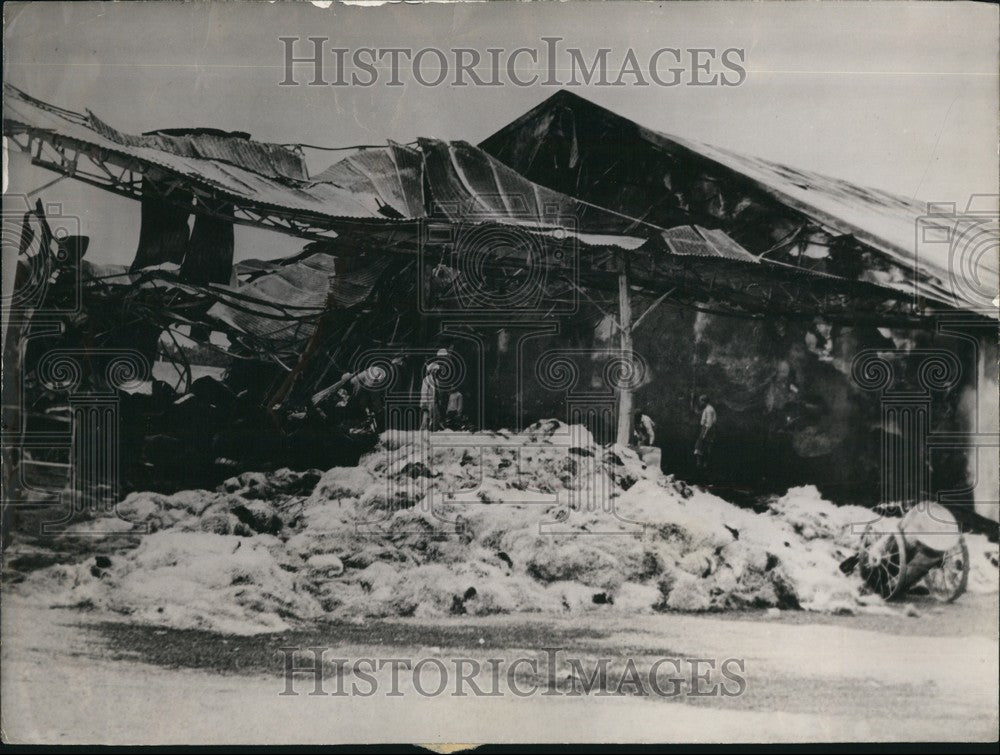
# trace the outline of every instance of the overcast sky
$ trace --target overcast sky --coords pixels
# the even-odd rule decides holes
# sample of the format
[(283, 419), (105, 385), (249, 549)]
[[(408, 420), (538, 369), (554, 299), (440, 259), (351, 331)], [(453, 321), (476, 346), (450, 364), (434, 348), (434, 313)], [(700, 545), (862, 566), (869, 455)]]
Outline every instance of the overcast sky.
[[(612, 60), (620, 60), (630, 46), (644, 59), (661, 47), (746, 48), (747, 80), (739, 87), (574, 87), (575, 92), (649, 127), (926, 200), (964, 203), (971, 193), (997, 193), (998, 49), (996, 5), (952, 3), (528, 3), (319, 8), (305, 3), (5, 3), (5, 77), (35, 96), (78, 111), (87, 107), (120, 130), (136, 133), (166, 127), (203, 126), (246, 131), (263, 141), (345, 145), (429, 136), (478, 142), (553, 93), (552, 87), (423, 87), (410, 80), (402, 87), (282, 87), (283, 49), (279, 36), (324, 36), (340, 47), (540, 47), (542, 36), (558, 36), (585, 51), (612, 47)], [(42, 194), (82, 217), (94, 261), (127, 263), (133, 257), (138, 234), (139, 204), (66, 180)], [(288, 254), (303, 242), (240, 228), (237, 238), (237, 258)], [(26, 157), (12, 155), (10, 192), (32, 190), (54, 176), (26, 166)], [(336, 158), (322, 152), (310, 164), (315, 173)]]

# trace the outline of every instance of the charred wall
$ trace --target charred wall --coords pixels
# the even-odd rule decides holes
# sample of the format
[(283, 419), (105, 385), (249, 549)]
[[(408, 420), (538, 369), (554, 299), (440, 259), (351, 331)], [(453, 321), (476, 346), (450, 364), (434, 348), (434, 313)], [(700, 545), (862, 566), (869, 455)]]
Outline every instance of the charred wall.
[[(933, 394), (930, 432), (981, 433), (996, 425), (996, 331), (951, 335), (831, 324), (818, 315), (814, 322), (785, 322), (776, 316), (754, 321), (663, 307), (635, 334), (635, 344), (649, 364), (649, 380), (637, 393), (636, 406), (644, 408), (660, 424), (665, 469), (685, 472), (697, 426), (691, 398), (702, 393), (710, 395), (719, 412), (719, 437), (716, 448), (717, 474), (733, 485), (756, 485), (776, 489), (806, 481), (817, 484), (834, 499), (878, 500), (882, 421), (880, 395), (859, 389), (850, 376), (853, 357), (868, 348), (895, 352), (903, 380), (916, 369), (900, 352), (937, 348), (955, 355), (962, 367), (957, 386)], [(886, 255), (821, 225), (781, 202), (750, 179), (661, 134), (657, 134), (564, 90), (482, 142), (482, 148), (532, 181), (661, 227), (693, 223), (722, 230), (754, 255), (856, 281), (910, 280), (916, 271), (895, 266)], [(955, 500), (980, 499), (996, 488), (996, 450), (938, 447), (928, 462), (935, 491), (954, 491)], [(865, 201), (865, 190), (856, 189), (857, 201)], [(605, 345), (598, 331), (595, 346)], [(786, 168), (790, 180), (799, 174)]]

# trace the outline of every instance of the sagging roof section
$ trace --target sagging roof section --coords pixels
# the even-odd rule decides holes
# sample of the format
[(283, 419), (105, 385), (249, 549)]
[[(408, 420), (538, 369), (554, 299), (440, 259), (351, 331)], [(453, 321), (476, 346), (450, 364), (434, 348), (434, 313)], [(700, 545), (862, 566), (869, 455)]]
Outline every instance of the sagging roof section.
[[(579, 250), (579, 273), (596, 286), (617, 285), (616, 253), (627, 252), (636, 259), (634, 269), (648, 271), (640, 286), (657, 295), (679, 290), (692, 302), (705, 295), (722, 305), (729, 290), (734, 313), (749, 316), (779, 315), (893, 322), (919, 322), (922, 316), (899, 292), (907, 289), (773, 264), (748, 251), (704, 212), (705, 223), (693, 222), (690, 208), (655, 204), (663, 199), (663, 180), (673, 177), (699, 187), (703, 176), (660, 173), (676, 157), (648, 149), (657, 139), (635, 124), (573, 96), (558, 95), (485, 142), (498, 156), (468, 143), (421, 139), (413, 147), (391, 143), (351, 154), (313, 178), (295, 179), (295, 153), (275, 145), (254, 146), (241, 136), (196, 133), (128, 137), (95, 118), (45, 104), (7, 86), (4, 130), (39, 165), (128, 196), (170, 204), (170, 192), (179, 192), (196, 214), (281, 230), (318, 241), (312, 251), (363, 261), (379, 255), (432, 255), (443, 261), (461, 253), (452, 231), (461, 226), (518, 228), (550, 250)], [(325, 307), (351, 307), (371, 293), (377, 277), (358, 283), (356, 296), (306, 284), (309, 302), (279, 301), (290, 271), (259, 265), (252, 300), (264, 303), (249, 314), (280, 310), (279, 319), (320, 309), (320, 290), (329, 298)], [(164, 273), (162, 283), (229, 306), (246, 287), (198, 286)], [(251, 335), (267, 336), (264, 324), (217, 309), (214, 314)], [(612, 155), (613, 165), (596, 164), (585, 148), (613, 131), (618, 140), (604, 139), (602, 158)], [(97, 167), (90, 175), (79, 170), (85, 157)], [(350, 287), (356, 271), (342, 274), (340, 282)], [(812, 287), (821, 293), (814, 297), (799, 295)], [(671, 141), (673, 152), (691, 150)], [(591, 142), (577, 141), (589, 130)], [(501, 266), (518, 263), (509, 255)]]
[[(125, 183), (128, 176), (118, 183), (111, 177), (84, 175), (75, 166), (59, 161), (73, 156), (62, 153), (66, 148), (131, 171), (139, 177), (179, 179), (186, 187), (206, 195), (237, 202), (249, 213), (275, 211), (287, 217), (300, 214), (311, 219), (361, 218), (384, 217), (372, 212), (352, 191), (327, 183), (314, 183), (285, 176), (277, 177), (257, 171), (258, 161), (244, 163), (235, 151), (227, 151), (229, 162), (183, 151), (168, 151), (139, 137), (133, 139), (109, 127), (95, 128), (96, 119), (42, 103), (5, 83), (4, 96), (4, 133), (9, 136), (25, 134), (42, 142), (33, 158), (39, 164), (135, 198), (143, 196), (142, 182)], [(292, 225), (287, 230), (308, 230), (312, 226)], [(46, 145), (59, 153), (47, 155), (40, 150)], [(248, 214), (236, 219), (246, 223), (252, 215)]]
[(303, 181), (308, 179), (308, 171), (302, 155), (283, 146), (255, 141), (243, 134), (229, 134), (207, 129), (166, 129), (142, 135), (125, 134), (105, 123), (92, 113), (87, 112), (85, 123), (97, 133), (123, 146), (149, 148), (184, 157), (214, 160), (247, 169), (270, 178)]
[[(245, 223), (273, 211), (291, 222), (284, 230), (307, 237), (322, 237), (324, 230), (332, 235), (347, 221), (409, 221), (438, 216), (451, 221), (497, 223), (545, 229), (559, 227), (593, 233), (619, 235), (631, 232), (643, 238), (655, 235), (657, 228), (641, 229), (630, 219), (534, 184), (469, 143), (421, 139), (415, 148), (393, 144), (347, 157), (309, 180), (295, 153), (276, 145), (265, 145), (236, 137), (201, 135), (187, 137), (131, 136), (119, 132), (91, 114), (83, 115), (51, 106), (5, 84), (4, 133), (10, 135), (26, 134), (58, 150), (68, 147), (138, 173), (143, 180), (114, 181), (114, 176), (90, 177), (90, 182), (104, 181), (104, 188), (139, 198), (157, 190), (157, 198), (169, 201), (165, 178), (171, 177), (197, 194), (201, 211), (211, 215), (212, 205), (204, 197), (213, 197), (221, 206), (231, 202), (234, 221)], [(87, 180), (64, 155), (47, 159), (39, 153), (32, 155), (37, 164)]]

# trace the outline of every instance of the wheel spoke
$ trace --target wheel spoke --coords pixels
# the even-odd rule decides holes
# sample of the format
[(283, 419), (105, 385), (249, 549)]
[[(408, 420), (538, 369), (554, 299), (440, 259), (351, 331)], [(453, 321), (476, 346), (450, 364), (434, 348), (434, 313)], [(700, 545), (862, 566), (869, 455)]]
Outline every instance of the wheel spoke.
[(894, 598), (905, 578), (906, 566), (902, 537), (899, 532), (874, 532), (869, 525), (861, 537), (859, 553), (859, 562), (861, 575), (871, 589), (885, 599)]
[(966, 546), (963, 540), (954, 548), (943, 556), (940, 565), (929, 571), (925, 578), (925, 584), (934, 597), (945, 602), (949, 602), (955, 599), (964, 592), (969, 568)]

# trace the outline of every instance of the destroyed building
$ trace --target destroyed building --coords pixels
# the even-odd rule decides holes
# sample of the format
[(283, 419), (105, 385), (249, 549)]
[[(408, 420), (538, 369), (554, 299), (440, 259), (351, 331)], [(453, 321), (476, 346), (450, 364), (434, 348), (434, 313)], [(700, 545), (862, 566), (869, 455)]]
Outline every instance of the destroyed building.
[[(138, 136), (121, 133), (92, 113), (73, 113), (5, 86), (4, 135), (37, 165), (137, 201), (143, 224), (131, 265), (89, 264), (84, 239), (52, 237), (41, 204), (23, 209), (13, 304), (4, 322), (5, 479), (22, 491), (62, 484), (53, 470), (70, 469), (96, 405), (116, 408), (122, 450), (89, 464), (94, 479), (70, 481), (114, 497), (134, 488), (170, 487), (170, 478), (214, 484), (236, 471), (280, 465), (307, 467), (354, 460), (373, 442), (371, 430), (416, 426), (422, 365), (445, 348), (449, 384), (466, 394), (470, 427), (521, 429), (543, 416), (586, 425), (602, 442), (627, 441), (632, 412), (639, 407), (658, 422), (663, 470), (686, 476), (697, 425), (694, 397), (710, 394), (720, 414), (716, 480), (719, 491), (769, 493), (812, 482), (830, 499), (867, 503), (937, 496), (996, 519), (997, 215), (935, 208), (848, 183), (653, 132), (565, 91), (558, 93), (478, 145), (429, 139), (357, 150), (312, 177), (300, 149), (210, 130), (161, 130)], [(233, 223), (280, 231), (304, 239), (303, 251), (287, 259), (236, 261)], [(363, 378), (378, 418), (366, 434), (322, 411), (333, 390)], [(883, 448), (894, 443), (913, 459), (904, 474), (882, 475)], [(221, 379), (193, 375), (191, 344), (217, 357)], [(149, 370), (166, 351), (182, 377), (173, 388), (153, 381)]]
[[(824, 302), (814, 301), (814, 317), (793, 322), (764, 314), (755, 321), (729, 317), (738, 306), (726, 291), (681, 311), (655, 313), (635, 335), (637, 351), (653, 360), (660, 354), (662, 367), (638, 399), (670, 424), (694, 422), (683, 401), (696, 387), (714, 396), (728, 416), (729, 458), (747, 463), (749, 485), (761, 474), (792, 474), (777, 485), (815, 482), (837, 499), (863, 497), (877, 485), (881, 432), (904, 434), (903, 428), (886, 422), (849, 374), (857, 355), (871, 348), (900, 361), (900, 370), (918, 370), (921, 350), (945, 351), (960, 360), (955, 383), (937, 394), (930, 433), (962, 433), (969, 445), (959, 449), (940, 442), (932, 453), (934, 491), (953, 501), (972, 495), (996, 520), (997, 458), (997, 217), (994, 197), (975, 197), (967, 208), (925, 203), (653, 131), (563, 90), (482, 142), (481, 148), (534, 182), (664, 229), (691, 223), (723, 231), (757, 259), (905, 291), (906, 297), (926, 318), (914, 328), (857, 312), (844, 319)], [(886, 395), (907, 390), (905, 375), (896, 375), (903, 383), (886, 387)], [(673, 451), (683, 455), (685, 437)]]

